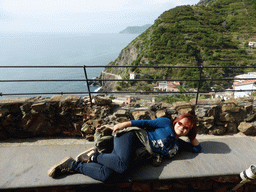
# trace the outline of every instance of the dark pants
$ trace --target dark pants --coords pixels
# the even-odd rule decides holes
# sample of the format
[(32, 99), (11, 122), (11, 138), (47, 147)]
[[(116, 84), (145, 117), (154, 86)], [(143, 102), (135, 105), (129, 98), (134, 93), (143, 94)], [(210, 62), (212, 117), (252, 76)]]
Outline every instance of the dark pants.
[(72, 166), (72, 170), (81, 173), (97, 180), (104, 181), (110, 176), (113, 172), (122, 173), (128, 169), (130, 165), (132, 158), (133, 158), (136, 147), (134, 143), (136, 143), (135, 140), (137, 138), (136, 134), (132, 131), (131, 131), (124, 134), (119, 137), (114, 137), (114, 148), (112, 152), (110, 153), (100, 153), (97, 157), (97, 163), (92, 162), (88, 163), (87, 163), (80, 161), (73, 162)]

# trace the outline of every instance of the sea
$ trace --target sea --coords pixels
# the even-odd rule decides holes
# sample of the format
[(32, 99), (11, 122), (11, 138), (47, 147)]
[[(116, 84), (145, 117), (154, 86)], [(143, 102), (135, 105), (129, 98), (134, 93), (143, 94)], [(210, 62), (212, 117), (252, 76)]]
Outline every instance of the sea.
[[(64, 67), (52, 68), (54, 67), (35, 68), (29, 68), (25, 67), (19, 68), (0, 67), (0, 98), (27, 97), (26, 94), (31, 93), (35, 93), (44, 96), (51, 96), (59, 93), (88, 92), (86, 81), (51, 81), (45, 82), (46, 81), (35, 82), (37, 81), (28, 82), (27, 80), (65, 80), (85, 79), (85, 75), (83, 66), (102, 66), (102, 68), (86, 68), (87, 76), (89, 80), (99, 76), (104, 69), (105, 66), (116, 59), (123, 48), (124, 48), (139, 35), (137, 34), (119, 34), (103, 33), (93, 34), (81, 33), (77, 34), (55, 33), (0, 33), (0, 66), (79, 66), (75, 68)], [(26, 80), (25, 82), (4, 82), (7, 80)], [(100, 88), (96, 86), (90, 86), (90, 91), (96, 91)]]

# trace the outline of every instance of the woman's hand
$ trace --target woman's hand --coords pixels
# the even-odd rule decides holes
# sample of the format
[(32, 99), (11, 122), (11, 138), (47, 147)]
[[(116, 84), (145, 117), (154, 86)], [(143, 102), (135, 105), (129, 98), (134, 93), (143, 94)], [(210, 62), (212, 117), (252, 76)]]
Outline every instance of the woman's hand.
[(200, 144), (199, 141), (195, 138), (194, 140), (190, 141), (194, 146), (198, 146)]
[(123, 129), (127, 127), (130, 127), (131, 126), (131, 122), (130, 121), (126, 122), (120, 123), (114, 126), (113, 129), (113, 133), (115, 133), (115, 132)]

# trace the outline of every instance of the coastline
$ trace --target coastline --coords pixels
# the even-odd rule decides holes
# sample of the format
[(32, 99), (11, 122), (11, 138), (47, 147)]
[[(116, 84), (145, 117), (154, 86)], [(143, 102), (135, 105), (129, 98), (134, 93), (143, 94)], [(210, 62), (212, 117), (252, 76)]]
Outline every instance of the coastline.
[(100, 91), (102, 88), (103, 87), (99, 87), (93, 92), (100, 92)]

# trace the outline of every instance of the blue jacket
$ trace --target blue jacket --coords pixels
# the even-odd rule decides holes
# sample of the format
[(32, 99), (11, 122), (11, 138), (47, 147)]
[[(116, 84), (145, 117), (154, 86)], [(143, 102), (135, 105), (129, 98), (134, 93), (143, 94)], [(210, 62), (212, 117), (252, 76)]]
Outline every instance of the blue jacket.
[(201, 145), (195, 146), (191, 143), (190, 142), (186, 142), (180, 139), (176, 140), (175, 138), (175, 134), (174, 129), (172, 125), (172, 121), (170, 119), (163, 117), (162, 117), (152, 120), (131, 120), (132, 126), (135, 126), (146, 130), (149, 138), (151, 147), (153, 152), (159, 153), (165, 155), (163, 156), (172, 157), (177, 154), (178, 150), (182, 150), (192, 152), (200, 152), (201, 150)]

